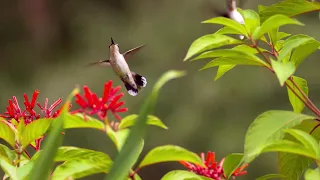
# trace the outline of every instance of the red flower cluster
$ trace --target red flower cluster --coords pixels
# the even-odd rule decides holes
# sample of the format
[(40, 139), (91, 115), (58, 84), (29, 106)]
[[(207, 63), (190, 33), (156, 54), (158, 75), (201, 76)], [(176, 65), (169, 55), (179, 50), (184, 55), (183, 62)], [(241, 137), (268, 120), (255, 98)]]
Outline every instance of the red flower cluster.
[[(38, 107), (41, 109), (41, 113), (37, 113), (35, 110), (36, 101), (40, 91), (35, 89), (30, 102), (28, 97), (25, 93), (24, 96), (24, 109), (21, 109), (17, 100), (16, 96), (13, 96), (12, 99), (9, 99), (9, 105), (6, 107), (7, 111), (3, 113), (5, 114), (0, 114), (0, 117), (4, 118), (10, 123), (11, 123), (13, 119), (19, 123), (22, 119), (25, 125), (26, 125), (30, 123), (35, 120), (42, 118), (53, 118), (57, 117), (60, 111), (61, 110), (54, 111), (54, 110), (62, 101), (60, 98), (56, 101), (48, 108), (48, 98), (45, 99), (45, 103), (44, 106), (41, 106), (40, 103), (37, 103)], [(36, 151), (40, 150), (40, 144), (43, 139), (43, 136), (35, 141), (35, 146), (31, 145)]]
[(121, 117), (116, 113), (126, 112), (129, 110), (126, 108), (120, 108), (125, 104), (123, 101), (119, 101), (122, 96), (123, 98), (124, 94), (122, 93), (117, 94), (118, 92), (121, 88), (122, 87), (118, 86), (114, 88), (112, 86), (112, 80), (111, 80), (106, 83), (105, 82), (103, 96), (102, 98), (98, 98), (98, 96), (94, 93), (92, 93), (90, 89), (86, 86), (84, 86), (84, 94), (82, 97), (79, 93), (75, 95), (76, 99), (76, 103), (80, 106), (80, 109), (74, 111), (71, 113), (78, 113), (78, 112), (90, 115), (96, 114), (99, 118), (100, 120), (104, 120), (107, 116), (107, 112), (109, 111), (119, 120), (121, 120)]
[[(215, 153), (213, 152), (209, 152), (208, 151), (206, 159), (204, 153), (201, 153), (201, 158), (203, 162), (205, 165), (205, 167), (204, 167), (197, 165), (184, 161), (180, 161), (180, 163), (190, 170), (190, 171), (195, 173), (196, 174), (210, 178), (216, 180), (221, 180), (225, 178), (222, 166), (223, 166), (224, 160), (226, 158), (224, 158), (218, 163), (219, 162), (215, 162)], [(238, 176), (243, 175), (247, 173), (246, 171), (241, 171), (249, 165), (247, 164), (244, 165), (238, 168), (234, 171), (232, 175), (234, 180), (236, 176)]]

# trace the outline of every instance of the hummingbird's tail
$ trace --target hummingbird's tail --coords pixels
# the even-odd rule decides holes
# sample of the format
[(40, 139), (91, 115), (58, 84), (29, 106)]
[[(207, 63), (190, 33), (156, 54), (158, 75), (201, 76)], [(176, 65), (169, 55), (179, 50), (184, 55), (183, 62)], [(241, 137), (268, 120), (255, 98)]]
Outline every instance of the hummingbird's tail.
[(147, 83), (147, 82), (146, 78), (140, 75), (135, 73), (136, 72), (131, 72), (134, 80), (137, 86), (136, 86), (137, 88), (132, 87), (131, 85), (125, 82), (124, 83), (125, 86), (128, 92), (131, 96), (136, 96), (141, 89), (141, 87), (146, 87)]

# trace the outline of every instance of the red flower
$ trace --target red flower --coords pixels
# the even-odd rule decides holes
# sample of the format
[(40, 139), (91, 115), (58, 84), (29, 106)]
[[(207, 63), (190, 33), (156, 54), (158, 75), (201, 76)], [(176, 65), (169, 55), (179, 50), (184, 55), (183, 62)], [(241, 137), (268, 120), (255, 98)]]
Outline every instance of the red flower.
[(112, 80), (111, 80), (106, 83), (105, 82), (103, 96), (102, 98), (98, 98), (98, 96), (94, 93), (92, 93), (90, 89), (86, 86), (84, 86), (84, 94), (82, 97), (79, 93), (75, 95), (76, 99), (76, 103), (80, 106), (80, 109), (73, 111), (73, 113), (81, 112), (82, 113), (91, 115), (95, 114), (100, 118), (98, 119), (103, 120), (106, 118), (108, 110), (109, 111), (111, 111), (114, 116), (119, 120), (121, 120), (121, 117), (116, 113), (125, 112), (129, 110), (126, 108), (121, 108), (125, 103), (121, 101), (119, 101), (122, 96), (125, 94), (121, 93), (117, 94), (118, 92), (121, 88), (122, 87), (118, 86), (114, 88), (112, 86)]
[[(204, 167), (197, 165), (184, 161), (180, 161), (180, 163), (190, 170), (190, 171), (195, 173), (196, 174), (210, 178), (216, 180), (221, 180), (227, 177), (224, 176), (223, 167), (222, 169), (225, 157), (218, 163), (219, 162), (215, 162), (215, 154), (216, 153), (208, 151), (206, 159), (204, 153), (201, 153), (201, 158), (203, 162), (205, 165), (205, 167)], [(241, 171), (249, 165), (247, 164), (244, 165), (238, 168), (234, 171), (232, 175), (234, 180), (236, 176), (238, 176), (243, 175), (247, 173), (246, 171)]]
[[(28, 97), (25, 93), (24, 96), (24, 109), (21, 109), (17, 100), (16, 96), (13, 96), (12, 99), (9, 99), (9, 104), (6, 109), (8, 110), (2, 114), (0, 114), (0, 117), (5, 118), (10, 124), (13, 119), (19, 123), (22, 119), (25, 125), (26, 125), (34, 121), (35, 120), (42, 118), (54, 118), (58, 116), (59, 113), (59, 109), (58, 111), (54, 111), (54, 110), (62, 101), (60, 98), (56, 101), (48, 108), (47, 109), (48, 104), (48, 100), (46, 97), (45, 101), (45, 105), (41, 107), (40, 103), (37, 103), (38, 107), (41, 109), (41, 113), (38, 113), (34, 110), (37, 98), (40, 92), (39, 90), (35, 90), (31, 100), (30, 102)], [(40, 150), (40, 144), (43, 139), (43, 136), (35, 141), (35, 146), (31, 145), (36, 151)]]

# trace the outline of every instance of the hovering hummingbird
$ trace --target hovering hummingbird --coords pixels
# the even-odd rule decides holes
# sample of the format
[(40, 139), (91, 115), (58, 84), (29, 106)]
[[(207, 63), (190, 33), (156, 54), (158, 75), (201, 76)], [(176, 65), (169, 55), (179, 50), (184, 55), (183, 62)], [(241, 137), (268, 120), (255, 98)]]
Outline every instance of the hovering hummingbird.
[(137, 52), (143, 47), (146, 45), (139, 46), (135, 48), (129, 50), (122, 54), (120, 53), (119, 49), (119, 45), (115, 43), (113, 39), (111, 37), (111, 43), (109, 46), (109, 53), (110, 58), (106, 60), (103, 60), (98, 62), (90, 63), (89, 65), (111, 66), (116, 75), (119, 77), (124, 84), (128, 92), (131, 96), (136, 96), (142, 87), (144, 87), (148, 84), (146, 78), (134, 72), (130, 71), (129, 67), (126, 61), (129, 57)]
[[(227, 11), (222, 12), (216, 9), (214, 9), (214, 12), (220, 16), (221, 16), (232, 19), (233, 20), (241, 24), (245, 24), (244, 19), (241, 14), (237, 11), (237, 7), (236, 0), (226, 0), (227, 6)], [(244, 36), (242, 35), (239, 36), (240, 39), (244, 39)]]

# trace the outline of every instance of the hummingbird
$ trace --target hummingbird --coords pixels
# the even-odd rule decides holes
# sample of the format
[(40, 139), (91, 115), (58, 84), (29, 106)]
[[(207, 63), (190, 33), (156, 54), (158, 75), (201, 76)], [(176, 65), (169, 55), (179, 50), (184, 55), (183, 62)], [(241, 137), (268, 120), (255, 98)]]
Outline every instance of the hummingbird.
[[(241, 24), (245, 24), (244, 19), (241, 14), (237, 11), (237, 7), (236, 0), (226, 0), (227, 6), (227, 11), (222, 12), (216, 9), (214, 9), (214, 12), (220, 16), (221, 16), (232, 19), (233, 20)], [(239, 36), (240, 39), (244, 39), (244, 37), (243, 35), (239, 35)]]
[(119, 45), (115, 43), (113, 39), (111, 37), (111, 43), (109, 46), (109, 59), (105, 60), (97, 61), (99, 62), (90, 63), (89, 66), (94, 65), (104, 66), (109, 67), (111, 66), (114, 72), (120, 79), (124, 84), (128, 92), (131, 96), (136, 96), (141, 89), (141, 88), (146, 86), (147, 82), (146, 78), (132, 71), (130, 71), (129, 67), (126, 61), (127, 61), (129, 57), (139, 51), (139, 50), (146, 45), (142, 45), (129, 50), (124, 53), (121, 54), (119, 49)]

